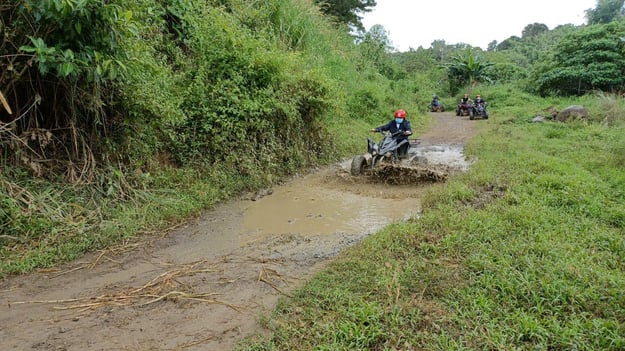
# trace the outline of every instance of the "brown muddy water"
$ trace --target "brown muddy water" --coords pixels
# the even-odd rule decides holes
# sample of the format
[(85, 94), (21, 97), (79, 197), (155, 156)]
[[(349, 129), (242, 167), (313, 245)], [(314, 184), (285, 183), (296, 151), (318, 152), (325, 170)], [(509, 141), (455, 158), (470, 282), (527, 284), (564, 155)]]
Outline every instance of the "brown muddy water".
[[(351, 158), (332, 168), (322, 172), (296, 179), (284, 186), (274, 189), (272, 194), (255, 201), (239, 203), (235, 205), (242, 214), (242, 230), (251, 231), (258, 235), (273, 235), (296, 234), (307, 236), (339, 233), (360, 234), (366, 235), (375, 232), (391, 222), (417, 216), (420, 211), (420, 198), (427, 185), (414, 184), (392, 185), (369, 181), (364, 177), (360, 179), (348, 176)], [(411, 154), (425, 157), (428, 161), (428, 166), (444, 166), (458, 170), (466, 170), (470, 163), (464, 157), (462, 148), (454, 145), (412, 147)]]

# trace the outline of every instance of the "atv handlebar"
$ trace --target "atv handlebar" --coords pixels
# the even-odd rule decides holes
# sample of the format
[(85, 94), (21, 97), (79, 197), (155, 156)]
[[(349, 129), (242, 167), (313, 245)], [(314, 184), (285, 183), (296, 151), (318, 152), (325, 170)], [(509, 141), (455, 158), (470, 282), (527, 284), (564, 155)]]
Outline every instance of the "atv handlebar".
[(374, 128), (369, 131), (371, 132), (378, 132), (384, 135), (390, 135), (391, 137), (395, 137), (403, 134), (404, 135), (409, 136), (407, 135), (412, 135), (412, 132), (410, 131), (398, 130), (398, 131), (394, 133), (390, 133), (389, 131), (376, 130), (378, 129)]

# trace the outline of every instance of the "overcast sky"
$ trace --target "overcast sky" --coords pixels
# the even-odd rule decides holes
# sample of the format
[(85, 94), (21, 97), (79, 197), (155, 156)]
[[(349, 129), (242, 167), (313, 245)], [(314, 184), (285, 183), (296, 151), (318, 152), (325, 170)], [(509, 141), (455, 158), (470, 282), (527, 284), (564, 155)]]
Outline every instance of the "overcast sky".
[(494, 40), (500, 42), (512, 36), (520, 37), (523, 30), (528, 24), (541, 23), (552, 29), (561, 24), (571, 24), (580, 25), (585, 23), (585, 10), (596, 7), (597, 0), (522, 0), (518, 1), (496, 0), (484, 0), (475, 2), (455, 0), (435, 0), (431, 1), (415, 0), (376, 0), (377, 4), (372, 12), (364, 14), (362, 22), (368, 31), (375, 24), (381, 24), (388, 33), (394, 47), (400, 51), (404, 51), (421, 46), (428, 49), (434, 40), (445, 40), (447, 44), (456, 44), (461, 42), (486, 49), (489, 43)]

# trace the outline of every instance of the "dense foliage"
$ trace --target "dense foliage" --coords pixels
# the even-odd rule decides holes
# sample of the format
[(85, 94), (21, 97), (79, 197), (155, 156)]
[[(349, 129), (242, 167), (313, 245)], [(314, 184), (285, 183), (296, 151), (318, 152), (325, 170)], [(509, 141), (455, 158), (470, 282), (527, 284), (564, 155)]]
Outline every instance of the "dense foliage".
[(315, 3), (318, 4), (322, 12), (334, 19), (338, 22), (346, 25), (359, 31), (366, 31), (362, 24), (360, 14), (371, 11), (376, 5), (376, 0), (334, 0), (330, 1), (326, 0), (315, 0)]
[(625, 22), (616, 22), (606, 25), (598, 25), (581, 29), (562, 39), (556, 46), (552, 61), (545, 70), (539, 70), (541, 77), (537, 79), (539, 91), (543, 94), (558, 92), (568, 95), (573, 94), (580, 95), (595, 90), (608, 91), (612, 92), (622, 90), (625, 85), (625, 61), (623, 55), (625, 51), (625, 43), (621, 39), (625, 34)]
[(91, 141), (100, 140), (110, 132), (116, 101), (116, 93), (112, 86), (125, 74), (127, 58), (121, 43), (133, 33), (133, 27), (129, 21), (132, 14), (115, 3), (101, 4), (90, 1), (9, 1), (0, 6), (1, 23), (0, 66), (4, 67), (0, 80), (0, 86), (12, 113), (0, 108), (0, 121), (7, 123), (0, 134), (0, 146), (5, 164), (20, 164), (26, 166), (37, 176), (43, 176), (49, 169), (53, 173), (66, 172), (71, 181), (91, 173), (95, 170), (94, 157), (101, 154), (101, 143)]
[[(0, 177), (0, 254), (11, 272), (25, 270), (77, 256), (165, 222), (178, 220), (235, 193), (269, 184), (303, 168), (331, 161), (362, 144), (357, 134), (337, 137), (334, 124), (348, 124), (350, 128), (381, 122), (400, 106), (412, 112), (415, 124), (419, 125), (414, 100), (414, 83), (390, 84), (389, 76), (398, 77), (387, 55), (357, 46), (347, 31), (322, 15), (309, 1), (177, 0), (165, 1), (139, 0), (106, 2), (46, 0), (8, 1), (0, 5), (0, 63), (6, 68), (0, 76), (0, 89), (12, 113), (0, 107), (0, 147), (3, 171)], [(126, 229), (109, 233), (102, 221)], [(179, 198), (162, 201), (162, 196), (173, 193)], [(377, 67), (388, 67), (388, 74), (380, 75)], [(148, 211), (137, 221), (135, 211)], [(177, 205), (175, 201), (189, 201), (188, 207)], [(17, 256), (31, 261), (25, 267)], [(73, 218), (85, 219), (74, 224)]]
[(625, 0), (597, 0), (596, 7), (587, 10), (586, 15), (589, 24), (606, 24), (623, 17), (625, 13)]

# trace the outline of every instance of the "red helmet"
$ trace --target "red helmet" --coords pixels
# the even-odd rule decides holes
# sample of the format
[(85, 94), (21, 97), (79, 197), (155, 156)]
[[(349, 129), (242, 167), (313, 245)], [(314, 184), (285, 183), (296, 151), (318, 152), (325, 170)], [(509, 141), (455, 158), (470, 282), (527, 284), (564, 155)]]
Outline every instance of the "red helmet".
[(398, 109), (400, 110), (395, 111), (394, 116), (396, 118), (400, 118), (405, 119), (406, 117), (406, 111), (402, 109)]

